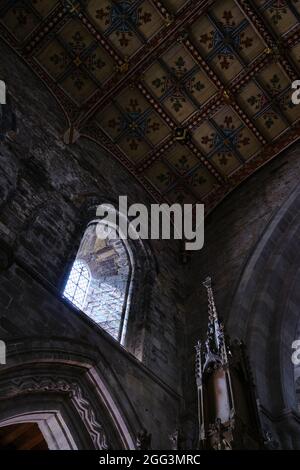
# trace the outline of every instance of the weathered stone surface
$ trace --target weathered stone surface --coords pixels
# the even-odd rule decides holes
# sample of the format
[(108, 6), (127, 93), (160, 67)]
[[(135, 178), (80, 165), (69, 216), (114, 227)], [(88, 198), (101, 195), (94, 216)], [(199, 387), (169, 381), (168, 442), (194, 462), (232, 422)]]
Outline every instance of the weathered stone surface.
[[(300, 205), (289, 201), (299, 186), (300, 166), (299, 154), (300, 146), (297, 144), (253, 176), (229, 196), (223, 202), (206, 221), (206, 240), (204, 249), (194, 257), (188, 268), (189, 278), (193, 280), (189, 285), (189, 297), (186, 304), (188, 340), (187, 345), (187, 360), (190, 368), (187, 377), (185, 392), (187, 410), (195, 411), (195, 395), (192, 390), (193, 372), (194, 345), (197, 339), (205, 335), (207, 318), (207, 309), (205, 291), (201, 287), (201, 282), (208, 274), (212, 277), (219, 316), (224, 319), (229, 334), (243, 339), (248, 346), (259, 399), (265, 408), (274, 413), (273, 418), (282, 412), (280, 395), (286, 393), (284, 400), (290, 405), (295, 406), (295, 396), (291, 358), (292, 335), (296, 334), (294, 319), (289, 306), (293, 286), (299, 289), (296, 274), (299, 260), (300, 246), (299, 238), (300, 226), (298, 213)], [(287, 432), (288, 426), (281, 417), (275, 435), (282, 425), (282, 435)], [(279, 372), (280, 368), (285, 371), (280, 379)], [(288, 396), (293, 396), (293, 402), (289, 401)], [(281, 383), (284, 375), (285, 384)]]
[[(126, 170), (94, 143), (82, 138), (72, 145), (66, 145), (61, 138), (68, 126), (49, 92), (5, 45), (0, 44), (0, 77), (6, 80), (17, 117), (18, 133), (14, 141), (7, 141), (0, 146), (0, 237), (10, 255), (0, 259), (0, 338), (8, 343), (8, 367), (23, 363), (25, 353), (57, 364), (58, 359), (64, 360), (64, 366), (80, 356), (85, 368), (94, 361), (107, 379), (112, 393), (121, 406), (135, 434), (140, 432), (139, 425), (143, 424), (152, 435), (152, 445), (156, 448), (169, 448), (169, 437), (179, 425), (183, 426), (186, 445), (192, 448), (196, 438), (196, 399), (194, 377), (194, 345), (197, 339), (204, 336), (207, 322), (206, 295), (200, 284), (207, 275), (212, 276), (219, 315), (233, 331), (244, 331), (246, 324), (251, 323), (251, 345), (257, 352), (270, 335), (265, 325), (272, 324), (275, 300), (283, 282), (286, 288), (284, 300), (293, 299), (288, 310), (292, 323), (296, 324), (299, 299), (294, 288), (289, 290), (286, 285), (296, 279), (294, 253), (300, 252), (296, 236), (287, 238), (290, 248), (283, 257), (276, 247), (276, 240), (270, 237), (267, 249), (263, 251), (257, 262), (264, 276), (273, 281), (260, 291), (260, 277), (245, 269), (268, 227), (299, 181), (300, 170), (299, 145), (295, 145), (253, 176), (224, 200), (207, 219), (204, 250), (189, 257), (192, 261), (184, 267), (180, 262), (180, 245), (176, 242), (158, 241), (146, 242), (142, 247), (132, 244), (136, 260), (136, 276), (133, 288), (133, 304), (128, 330), (127, 352), (85, 315), (73, 309), (62, 300), (61, 294), (87, 222), (91, 218), (90, 207), (100, 202), (117, 202), (119, 195), (127, 195), (130, 203), (141, 202), (149, 206), (151, 198)], [(267, 365), (277, 360), (279, 352), (272, 351), (264, 364), (255, 363), (255, 375), (260, 384), (260, 398), (265, 404), (268, 400), (270, 385), (267, 381), (269, 371)], [(237, 316), (232, 307), (237, 290), (247, 284), (248, 299), (255, 299), (262, 313), (261, 321), (251, 316), (249, 307), (241, 302)], [(297, 432), (293, 418), (278, 417), (276, 436), (283, 446), (300, 445), (288, 437), (287, 426)], [(285, 236), (296, 214), (289, 213), (277, 223), (278, 236)], [(275, 346), (291, 340), (291, 332), (278, 332), (274, 342)], [(286, 399), (292, 401), (295, 392), (290, 390)], [(5, 376), (7, 370), (1, 369), (0, 378)], [(278, 387), (272, 375), (273, 387)], [(289, 357), (288, 347), (284, 353)]]
[[(67, 126), (58, 105), (49, 92), (41, 83), (4, 44), (0, 44), (0, 77), (6, 81), (17, 118), (18, 133), (14, 141), (7, 140), (0, 147), (0, 237), (11, 249), (15, 261), (9, 270), (4, 271), (0, 283), (0, 337), (9, 342), (8, 351), (9, 355), (16, 338), (38, 337), (51, 347), (52, 339), (59, 337), (73, 341), (82, 341), (102, 351), (121, 381), (139, 418), (157, 437), (153, 438), (154, 446), (163, 447), (168, 441), (168, 436), (176, 426), (176, 421), (180, 408), (181, 385), (178, 372), (180, 354), (174, 346), (179, 342), (184, 320), (178, 313), (177, 305), (184, 295), (182, 268), (178, 261), (179, 246), (178, 242), (156, 241), (152, 243), (145, 242), (145, 251), (143, 256), (152, 258), (151, 265), (143, 259), (141, 250), (136, 247), (137, 263), (133, 306), (131, 314), (132, 324), (128, 326), (128, 349), (144, 363), (148, 370), (114, 342), (109, 340), (95, 325), (67, 307), (61, 297), (66, 278), (77, 251), (82, 234), (90, 217), (96, 215), (88, 213), (89, 201), (117, 203), (119, 195), (127, 195), (130, 204), (136, 202), (150, 205), (151, 198), (126, 170), (94, 143), (82, 138), (72, 145), (66, 145), (61, 138)], [(159, 310), (163, 302), (163, 313)]]

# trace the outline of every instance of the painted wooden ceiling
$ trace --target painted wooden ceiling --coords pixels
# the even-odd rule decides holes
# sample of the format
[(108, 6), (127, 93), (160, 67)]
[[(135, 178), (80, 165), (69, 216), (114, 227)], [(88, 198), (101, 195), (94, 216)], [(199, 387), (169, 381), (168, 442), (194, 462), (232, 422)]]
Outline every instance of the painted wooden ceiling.
[(0, 0), (0, 32), (5, 41), (20, 55), (48, 87), (59, 102), (68, 120), (68, 128), (63, 138), (66, 143), (72, 143), (82, 136), (92, 139), (105, 148), (127, 168), (158, 201), (189, 203), (204, 202), (208, 212), (229, 192), (260, 167), (299, 137), (300, 106), (295, 106), (291, 101), (291, 82), (300, 78), (300, 0), (221, 0), (213, 1), (191, 0), (99, 0), (66, 1), (46, 0), (22, 1)]

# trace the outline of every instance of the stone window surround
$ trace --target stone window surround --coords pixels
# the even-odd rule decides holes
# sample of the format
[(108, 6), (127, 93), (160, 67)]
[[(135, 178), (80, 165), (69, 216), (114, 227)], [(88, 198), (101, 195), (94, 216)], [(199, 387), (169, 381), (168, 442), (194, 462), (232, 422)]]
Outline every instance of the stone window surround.
[[(124, 321), (127, 321), (127, 325), (126, 334), (122, 336), (120, 343), (124, 347), (138, 359), (146, 365), (148, 364), (148, 353), (149, 339), (147, 333), (147, 329), (149, 332), (149, 313), (151, 309), (152, 287), (154, 280), (158, 273), (157, 262), (156, 258), (149, 242), (141, 239), (135, 240), (128, 239), (123, 241), (130, 261), (131, 271), (127, 297), (131, 301), (126, 303), (126, 311), (124, 315)], [(93, 194), (86, 197), (80, 209), (81, 215), (81, 222), (78, 227), (77, 235), (70, 253), (66, 267), (61, 279), (58, 287), (62, 291), (65, 285), (73, 263), (78, 251), (83, 234), (87, 226), (96, 220), (96, 209), (98, 205), (114, 205), (117, 209), (117, 201), (111, 200), (106, 197)]]

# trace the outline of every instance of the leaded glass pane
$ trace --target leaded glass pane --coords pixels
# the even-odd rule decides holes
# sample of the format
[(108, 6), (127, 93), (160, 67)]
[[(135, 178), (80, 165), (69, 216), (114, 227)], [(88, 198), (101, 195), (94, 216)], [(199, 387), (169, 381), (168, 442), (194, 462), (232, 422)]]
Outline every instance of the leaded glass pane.
[(120, 340), (121, 336), (124, 337), (124, 330), (127, 324), (126, 310), (128, 286), (130, 274), (130, 268), (129, 259), (123, 241), (115, 237), (116, 232), (112, 230), (108, 231), (108, 236), (104, 239), (96, 234), (103, 233), (97, 229), (97, 222), (89, 225), (82, 239), (79, 250), (64, 291), (64, 296), (70, 300), (74, 305), (83, 311), (94, 321), (98, 324), (116, 339)]
[(87, 294), (90, 281), (90, 276), (89, 271), (86, 265), (79, 261), (75, 261), (69, 276), (69, 278), (64, 291), (64, 296), (74, 304), (77, 308), (83, 309), (85, 300)]

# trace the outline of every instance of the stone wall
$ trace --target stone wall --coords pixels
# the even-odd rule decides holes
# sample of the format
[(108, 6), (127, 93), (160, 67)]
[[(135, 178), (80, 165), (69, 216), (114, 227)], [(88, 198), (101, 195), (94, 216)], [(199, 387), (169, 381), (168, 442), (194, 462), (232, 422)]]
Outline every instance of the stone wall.
[[(151, 198), (123, 167), (95, 144), (83, 139), (68, 147), (63, 143), (62, 136), (68, 126), (58, 105), (48, 91), (10, 50), (4, 44), (0, 44), (0, 75), (7, 83), (17, 117), (18, 133), (15, 139), (5, 142), (0, 148), (0, 242), (4, 244), (9, 267), (1, 272), (0, 319), (0, 338), (8, 341), (8, 357), (18, 356), (18, 344), (38, 338), (50, 350), (55, 341), (61, 341), (61, 348), (79, 341), (94, 348), (109, 362), (138, 416), (137, 422), (144, 423), (155, 436), (154, 443), (155, 447), (168, 448), (168, 435), (177, 426), (182, 412), (188, 445), (192, 446), (196, 436), (195, 416), (194, 345), (197, 339), (205, 335), (207, 320), (207, 303), (202, 281), (208, 275), (212, 275), (219, 314), (230, 327), (231, 306), (246, 264), (270, 222), (298, 183), (300, 174), (299, 145), (295, 145), (258, 172), (227, 197), (206, 220), (205, 249), (191, 255), (189, 264), (185, 268), (181, 265), (178, 242), (154, 241), (136, 249), (138, 278), (134, 294), (134, 328), (129, 326), (129, 350), (142, 360), (143, 364), (122, 348), (85, 316), (75, 311), (61, 299), (61, 293), (88, 219), (87, 209), (89, 200), (116, 202), (119, 195), (127, 195), (130, 203), (151, 203)], [(185, 396), (185, 406), (182, 411), (182, 392)]]
[[(6, 82), (16, 116), (18, 132), (14, 140), (8, 140), (0, 146), (0, 240), (13, 255), (14, 261), (9, 270), (3, 273), (4, 279), (0, 301), (0, 321), (2, 338), (13, 342), (15, 338), (37, 336), (51, 341), (53, 335), (66, 336), (72, 331), (73, 338), (81, 338), (85, 335), (78, 326), (74, 329), (71, 325), (76, 314), (70, 314), (60, 297), (88, 220), (87, 208), (90, 199), (102, 202), (117, 202), (119, 195), (127, 195), (129, 204), (139, 202), (149, 206), (151, 199), (148, 194), (120, 164), (93, 142), (83, 139), (70, 146), (63, 144), (62, 136), (68, 127), (61, 109), (47, 89), (6, 45), (0, 43), (0, 75)], [(131, 328), (127, 347), (147, 366), (150, 375), (147, 385), (137, 371), (134, 383), (128, 385), (128, 394), (134, 393), (136, 402), (140, 403), (141, 423), (144, 419), (142, 408), (145, 386), (151, 399), (147, 407), (147, 413), (155, 416), (150, 427), (154, 430), (154, 424), (160, 414), (170, 417), (176, 415), (172, 400), (169, 408), (167, 395), (163, 400), (163, 408), (152, 410), (155, 382), (161, 380), (177, 394), (181, 393), (180, 363), (181, 359), (180, 334), (184, 329), (182, 310), (184, 290), (178, 242), (155, 241), (151, 243), (145, 242), (144, 256), (152, 260), (148, 265), (143, 258), (137, 260), (140, 282), (135, 285), (135, 309), (133, 313), (135, 329)], [(111, 348), (118, 350), (117, 354), (122, 356), (122, 375), (132, 361), (129, 354), (113, 342)], [(163, 423), (159, 432), (166, 435), (169, 430), (163, 428), (168, 418)], [(89, 328), (99, 334), (97, 326), (90, 322)], [(51, 289), (55, 294), (55, 303), (50, 295)], [(22, 274), (18, 266), (24, 267)], [(141, 250), (136, 249), (137, 257)], [(151, 379), (153, 372), (156, 379)]]
[(265, 229), (277, 211), (299, 183), (300, 171), (300, 144), (295, 145), (264, 167), (228, 196), (208, 217), (205, 222), (205, 247), (193, 257), (188, 269), (195, 281), (189, 284), (189, 299), (188, 310), (201, 312), (201, 307), (205, 305), (205, 291), (201, 286), (201, 282), (209, 274), (213, 279), (216, 299), (221, 316), (226, 319), (229, 313), (234, 293), (237, 287), (242, 270), (246, 262)]
[[(195, 387), (193, 374), (194, 362), (194, 346), (198, 338), (205, 338), (207, 322), (207, 297), (202, 282), (208, 274), (212, 277), (216, 302), (219, 315), (225, 322), (229, 334), (248, 341), (245, 322), (251, 320), (245, 316), (241, 317), (243, 306), (256, 296), (264, 297), (263, 277), (269, 275), (273, 261), (275, 267), (279, 255), (277, 249), (273, 256), (274, 240), (269, 240), (270, 265), (266, 265), (264, 274), (259, 274), (262, 278), (252, 292), (245, 292), (245, 298), (239, 301), (240, 316), (234, 301), (238, 290), (243, 280), (242, 276), (260, 241), (293, 191), (299, 186), (300, 166), (300, 144), (295, 144), (250, 178), (224, 200), (206, 220), (205, 233), (205, 247), (193, 257), (188, 267), (188, 278), (192, 280), (189, 285), (186, 312), (188, 334), (186, 353), (187, 368), (185, 381), (186, 385), (186, 411), (188, 416), (195, 407)], [(276, 286), (274, 294), (284, 290), (283, 281), (292, 284), (294, 279), (290, 269), (286, 266), (283, 272), (274, 272), (273, 282)], [(191, 415), (186, 421), (192, 440), (195, 436), (195, 428), (191, 423), (193, 419)], [(254, 373), (259, 381), (260, 370), (259, 362), (254, 364)], [(258, 321), (262, 330), (267, 319), (260, 316)], [(273, 390), (279, 390), (282, 385), (279, 380), (273, 384)], [(273, 333), (266, 329), (263, 340), (267, 350), (266, 336)], [(287, 225), (284, 243), (290, 244)], [(254, 271), (248, 270), (248, 278), (254, 277)], [(280, 339), (276, 336), (277, 347), (279, 355)], [(271, 302), (265, 300), (265, 313)], [(273, 308), (274, 334), (276, 312)], [(265, 392), (262, 386), (260, 390), (265, 401)], [(293, 245), (295, 260), (297, 255), (297, 248)], [(269, 374), (268, 370), (263, 371), (266, 378)], [(249, 310), (248, 315), (254, 316), (254, 312)], [(251, 350), (248, 355), (255, 353)]]
[[(61, 300), (60, 294), (41, 278), (23, 266), (16, 263), (0, 274), (0, 300), (1, 304), (0, 337), (7, 343), (7, 367), (1, 366), (0, 381), (5, 380), (6, 376), (14, 371), (14, 383), (17, 385), (23, 372), (18, 371), (18, 366), (29, 373), (31, 363), (33, 381), (40, 375), (34, 369), (39, 365), (44, 365), (45, 371), (55, 383), (61, 377), (67, 377), (73, 367), (81, 365), (86, 371), (93, 367), (98, 370), (115, 402), (126, 419), (127, 423), (133, 434), (133, 439), (144, 426), (151, 435), (153, 448), (166, 448), (170, 445), (169, 436), (176, 428), (179, 418), (181, 397), (164, 380), (154, 374), (133, 356), (126, 352), (111, 336), (96, 325), (84, 314), (73, 308), (65, 301)], [(61, 370), (64, 364), (66, 371)]]

